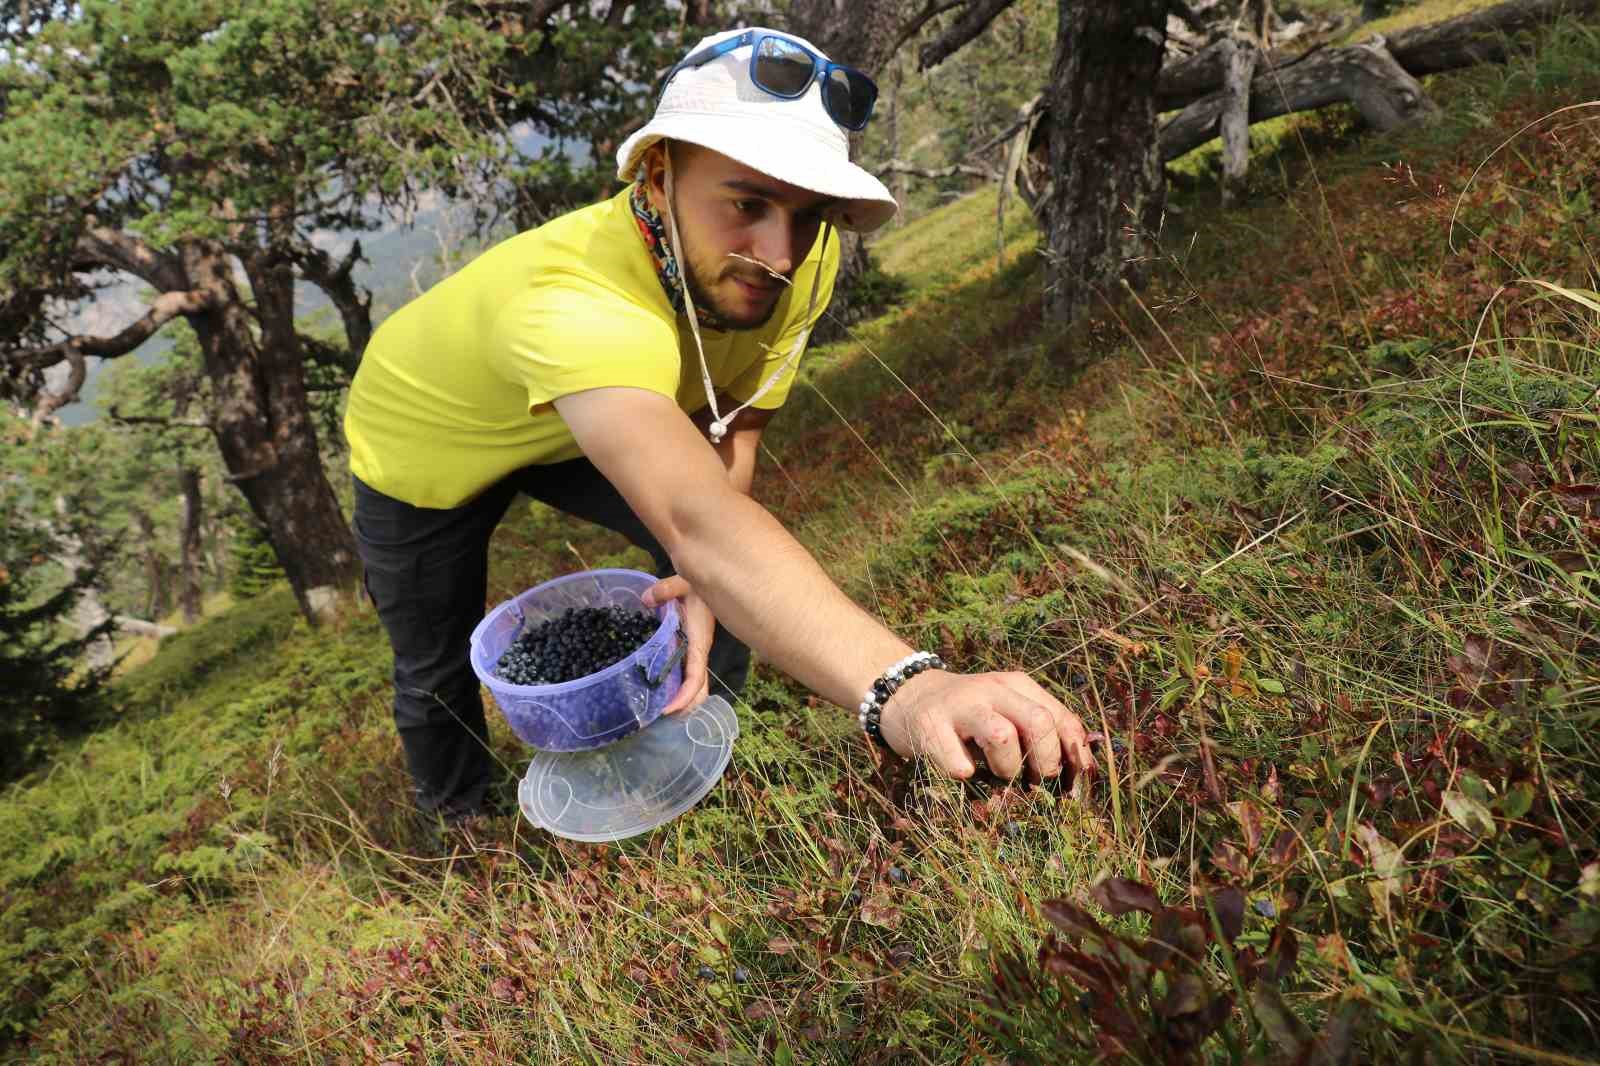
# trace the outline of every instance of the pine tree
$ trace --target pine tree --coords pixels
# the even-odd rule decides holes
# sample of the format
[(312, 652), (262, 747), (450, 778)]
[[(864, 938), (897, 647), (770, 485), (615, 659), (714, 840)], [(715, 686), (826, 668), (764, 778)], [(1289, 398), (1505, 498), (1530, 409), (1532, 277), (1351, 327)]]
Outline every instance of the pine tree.
[(266, 528), (258, 523), (247, 518), (236, 523), (230, 549), (229, 592), (236, 600), (244, 600), (259, 595), (277, 582), (285, 580), (285, 574), (275, 555)]
[(111, 667), (84, 670), (80, 664), (89, 646), (109, 633), (113, 626), (111, 620), (77, 637), (62, 636), (77, 599), (99, 578), (94, 568), (84, 568), (60, 588), (53, 588), (52, 557), (57, 546), (49, 532), (23, 518), (13, 499), (0, 498), (0, 525), (6, 532), (0, 542), (0, 782), (11, 780), (38, 763), (60, 738), (78, 733), (91, 726), (107, 705), (105, 686)]

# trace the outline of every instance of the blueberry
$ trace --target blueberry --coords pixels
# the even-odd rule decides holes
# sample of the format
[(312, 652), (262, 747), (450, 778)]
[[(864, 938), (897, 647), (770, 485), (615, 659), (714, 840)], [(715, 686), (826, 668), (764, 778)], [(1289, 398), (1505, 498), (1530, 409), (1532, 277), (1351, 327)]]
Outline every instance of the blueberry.
[(702, 963), (697, 970), (697, 977), (702, 980), (707, 981), (715, 980), (718, 975), (714, 969), (708, 965)]
[(1008, 820), (1004, 825), (1003, 830), (1006, 836), (1014, 838), (1020, 835), (1022, 830), (1020, 823), (1015, 820)]
[(748, 982), (750, 977), (749, 971), (743, 965), (735, 968), (733, 975), (734, 982), (738, 984), (744, 984)]
[(896, 866), (891, 866), (887, 871), (889, 879), (893, 882), (901, 885), (907, 881), (907, 876), (904, 870)]
[(859, 889), (852, 889), (848, 894), (845, 901), (847, 906), (851, 907), (855, 907), (860, 904), (862, 897)]

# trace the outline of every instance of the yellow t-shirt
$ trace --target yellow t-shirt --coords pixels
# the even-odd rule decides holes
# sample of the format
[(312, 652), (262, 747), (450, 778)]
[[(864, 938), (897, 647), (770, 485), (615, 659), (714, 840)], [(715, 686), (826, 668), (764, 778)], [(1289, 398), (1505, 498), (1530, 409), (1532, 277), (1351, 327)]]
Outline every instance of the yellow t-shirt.
[[(380, 492), (418, 507), (447, 508), (462, 505), (519, 467), (574, 459), (582, 452), (550, 402), (562, 396), (596, 387), (635, 386), (667, 395), (689, 414), (707, 406), (699, 361), (686, 317), (673, 311), (630, 209), (630, 190), (503, 241), (386, 318), (370, 340), (350, 390), (344, 425), (354, 475)], [(820, 236), (765, 326), (747, 331), (700, 330), (713, 384), (742, 404), (779, 368), (806, 330), (805, 316), (815, 271), (822, 269), (815, 314), (827, 306), (838, 264), (837, 238), (822, 252)], [(754, 406), (771, 410), (785, 403), (799, 359)]]

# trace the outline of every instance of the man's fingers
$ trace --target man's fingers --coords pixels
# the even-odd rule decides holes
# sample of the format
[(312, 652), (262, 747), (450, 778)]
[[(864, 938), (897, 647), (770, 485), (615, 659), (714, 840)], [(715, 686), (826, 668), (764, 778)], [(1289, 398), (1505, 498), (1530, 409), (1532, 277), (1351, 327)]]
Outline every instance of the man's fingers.
[(1089, 749), (1087, 733), (1079, 718), (1024, 672), (1012, 672), (1000, 675), (1003, 682), (1042, 710), (1051, 720), (1051, 727), (1056, 739), (1057, 758), (1052, 773), (1059, 769), (1063, 757), (1075, 772), (1094, 768), (1097, 764)]
[(947, 721), (906, 721), (905, 727), (912, 754), (925, 756), (951, 777), (959, 779), (969, 778), (975, 773), (976, 767), (956, 729)]
[(671, 600), (683, 597), (689, 590), (689, 583), (682, 576), (674, 575), (656, 582), (641, 595), (641, 600), (646, 607), (653, 608)]
[(687, 606), (693, 604), (695, 609), (685, 609), (683, 631), (686, 644), (683, 679), (680, 689), (664, 710), (662, 714), (671, 714), (703, 702), (709, 692), (709, 675), (707, 664), (715, 623), (709, 612), (692, 601), (685, 601)]
[(695, 706), (704, 700), (708, 692), (707, 652), (703, 649), (697, 649), (691, 639), (690, 646), (684, 661), (683, 681), (676, 695), (663, 710), (662, 714), (672, 714), (689, 707)]
[(1023, 764), (1021, 744), (1016, 726), (1003, 714), (983, 706), (973, 706), (956, 715), (955, 726), (958, 735), (971, 740), (982, 750), (991, 772), (1002, 778), (1013, 778), (1021, 772)]

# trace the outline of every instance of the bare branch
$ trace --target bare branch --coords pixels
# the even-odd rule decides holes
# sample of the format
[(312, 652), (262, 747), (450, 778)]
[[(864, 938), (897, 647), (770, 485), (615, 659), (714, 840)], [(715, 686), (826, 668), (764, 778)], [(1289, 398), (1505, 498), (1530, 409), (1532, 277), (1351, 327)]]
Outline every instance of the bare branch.
[(114, 615), (112, 619), (117, 629), (144, 637), (152, 637), (159, 640), (177, 633), (176, 627), (151, 622), (123, 615)]
[(94, 225), (92, 218), (90, 228), (80, 235), (74, 251), (73, 269), (80, 270), (109, 267), (134, 275), (158, 290), (171, 292), (187, 288), (188, 283), (179, 260), (171, 254), (157, 251), (141, 238), (104, 226)]
[(968, 0), (965, 11), (948, 30), (920, 49), (918, 61), (919, 69), (926, 69), (939, 63), (976, 37), (1002, 12), (1012, 5), (1013, 0)]
[(108, 410), (108, 418), (113, 422), (123, 425), (156, 425), (165, 428), (177, 428), (211, 430), (215, 428), (210, 422), (199, 419), (171, 418), (155, 416), (143, 416), (123, 415), (115, 404)]
[(212, 306), (214, 299), (210, 294), (200, 290), (161, 293), (142, 317), (111, 337), (77, 337), (13, 355), (10, 361), (26, 369), (43, 369), (71, 359), (69, 352), (75, 352), (80, 356), (94, 356), (107, 359), (122, 356), (135, 349), (175, 316), (202, 312)]
[(891, 160), (875, 169), (878, 176), (893, 174), (902, 174), (929, 179), (949, 178), (959, 174), (981, 178), (987, 180), (993, 180), (995, 176), (990, 170), (969, 164), (959, 163), (936, 169), (915, 166), (900, 160)]
[(181, 314), (197, 313), (211, 307), (214, 300), (209, 294), (195, 290), (163, 293), (155, 299), (141, 318), (112, 337), (76, 337), (52, 344), (13, 354), (7, 359), (12, 369), (36, 373), (62, 362), (68, 363), (70, 368), (68, 381), (60, 391), (43, 390), (33, 415), (35, 426), (76, 399), (86, 379), (85, 355), (108, 359), (122, 356), (135, 349), (173, 318)]
[(886, 58), (893, 56), (908, 41), (917, 35), (927, 23), (940, 14), (963, 5), (967, 0), (929, 0), (923, 10), (908, 20), (898, 33), (889, 48), (883, 53)]
[[(1248, 121), (1252, 123), (1296, 111), (1313, 109), (1339, 102), (1352, 102), (1371, 126), (1382, 131), (1406, 122), (1427, 119), (1437, 110), (1417, 82), (1394, 58), (1380, 36), (1358, 45), (1325, 51), (1310, 60), (1263, 72), (1258, 67), (1248, 90)], [(1162, 160), (1172, 160), (1218, 136), (1229, 95), (1219, 91), (1192, 104), (1160, 128), (1159, 139)]]
[[(328, 253), (308, 243), (298, 243), (291, 253), (303, 276), (323, 291), (338, 310), (344, 325), (347, 347), (341, 357), (334, 363), (353, 375), (372, 333), (371, 308), (372, 292), (357, 287), (352, 278), (353, 266), (363, 258), (360, 242), (355, 241), (343, 259), (336, 266)], [(313, 355), (321, 363), (323, 358)], [(331, 346), (321, 345), (331, 351)]]
[(339, 346), (317, 337), (300, 332), (298, 340), (303, 352), (313, 363), (342, 371), (345, 379), (338, 385), (329, 388), (346, 388), (360, 364), (360, 354), (354, 354), (346, 347)]
[(70, 365), (69, 377), (63, 388), (58, 392), (42, 391), (32, 417), (32, 424), (36, 430), (58, 410), (71, 402), (77, 397), (87, 379), (86, 363), (80, 351), (69, 348), (62, 356)]

